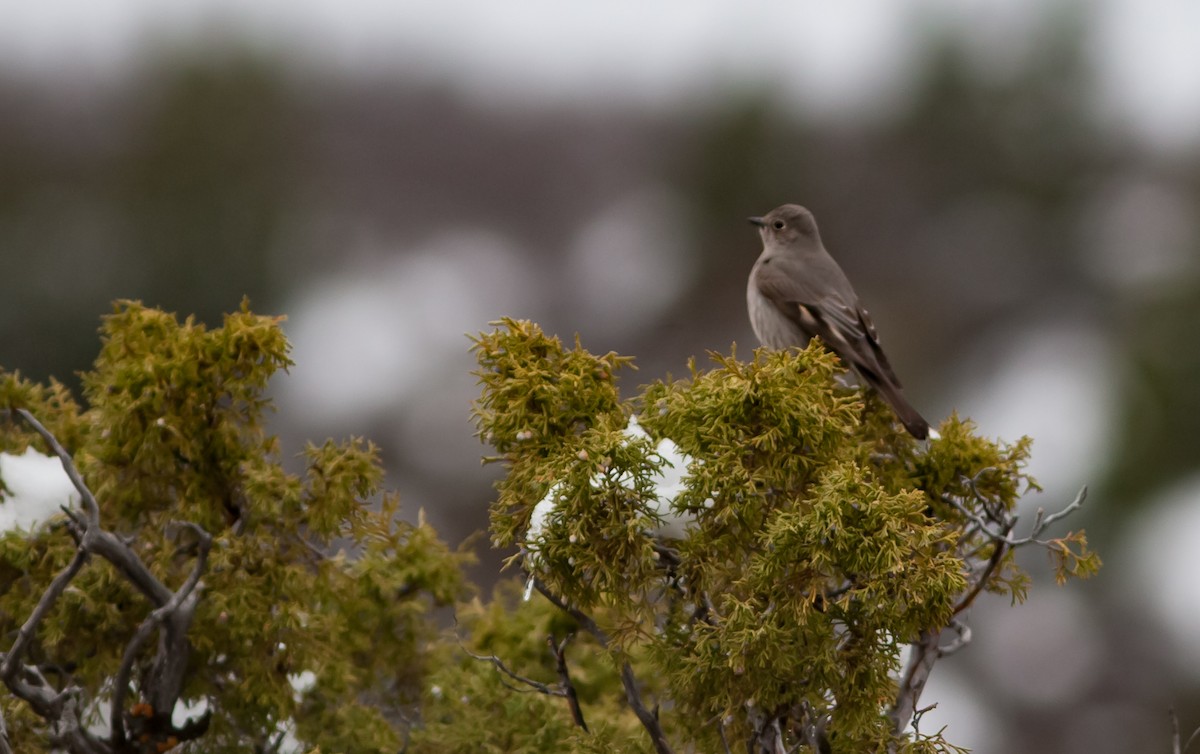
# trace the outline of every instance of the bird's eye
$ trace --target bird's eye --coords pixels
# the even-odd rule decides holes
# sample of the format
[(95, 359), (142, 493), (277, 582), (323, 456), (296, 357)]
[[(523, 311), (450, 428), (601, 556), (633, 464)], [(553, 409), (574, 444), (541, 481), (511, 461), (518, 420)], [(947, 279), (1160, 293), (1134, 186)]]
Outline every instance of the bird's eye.
[(785, 223), (781, 220), (777, 220), (773, 222), (773, 227), (777, 230), (781, 230), (785, 227)]

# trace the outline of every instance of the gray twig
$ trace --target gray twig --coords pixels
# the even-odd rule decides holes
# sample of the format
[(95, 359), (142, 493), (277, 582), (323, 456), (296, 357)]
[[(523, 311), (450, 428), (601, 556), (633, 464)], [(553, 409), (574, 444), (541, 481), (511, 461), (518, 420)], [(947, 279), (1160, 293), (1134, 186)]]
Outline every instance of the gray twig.
[(1169, 713), (1172, 723), (1173, 735), (1172, 739), (1173, 743), (1173, 754), (1185, 754), (1191, 746), (1200, 736), (1200, 728), (1196, 729), (1189, 737), (1186, 742), (1182, 742), (1178, 717), (1175, 709), (1171, 706)]
[[(103, 754), (125, 746), (124, 701), (136, 656), (156, 627), (163, 631), (156, 656), (142, 691), (155, 714), (170, 715), (182, 687), (190, 645), (186, 637), (202, 587), (199, 579), (204, 572), (212, 536), (193, 523), (177, 523), (173, 526), (191, 531), (198, 540), (196, 563), (184, 584), (174, 592), (155, 577), (132, 549), (131, 543), (101, 527), (99, 505), (64, 447), (27, 409), (13, 409), (45, 442), (59, 460), (81, 499), (84, 517), (68, 509), (66, 527), (78, 546), (70, 563), (56, 575), (21, 628), (8, 652), (0, 654), (0, 679), (16, 697), (25, 701), (38, 715), (50, 723), (52, 739), (74, 752)], [(115, 680), (111, 714), (112, 732), (110, 742), (99, 741), (87, 731), (76, 709), (82, 689), (70, 684), (58, 692), (36, 667), (22, 661), (44, 618), (93, 554), (109, 562), (155, 606), (129, 642)], [(200, 735), (207, 726), (206, 719), (169, 732), (183, 740)], [(0, 720), (0, 754), (10, 750), (6, 732)]]
[(20, 628), (16, 639), (0, 665), (0, 679), (8, 684), (13, 681), (22, 657), (36, 633), (38, 626), (60, 596), (88, 559), (88, 553), (82, 549), (78, 549), (70, 563), (53, 580), (24, 624)]
[(99, 507), (97, 501), (77, 470), (70, 455), (58, 441), (27, 409), (17, 408), (16, 413), (37, 432), (59, 459), (72, 484), (81, 496), (81, 501), (87, 514), (89, 526), (99, 526)]
[[(151, 709), (158, 714), (169, 713), (177, 700), (182, 680), (182, 668), (189, 653), (186, 631), (191, 622), (200, 589), (200, 577), (204, 571), (212, 540), (211, 535), (192, 523), (177, 523), (177, 526), (189, 528), (199, 539), (196, 562), (188, 578), (167, 603), (152, 611), (143, 621), (127, 646), (115, 680), (110, 719), (113, 743), (120, 745), (125, 742), (124, 713), (124, 699), (127, 694), (132, 667), (141, 648), (156, 628), (162, 628), (166, 634), (160, 643), (154, 666), (152, 688), (146, 696), (150, 698)], [(165, 668), (172, 665), (179, 665), (179, 671), (169, 673)]]
[(958, 619), (953, 619), (948, 628), (956, 633), (957, 637), (949, 644), (944, 646), (939, 646), (939, 656), (944, 657), (949, 656), (957, 652), (969, 644), (972, 638), (972, 633), (970, 627)]
[[(501, 673), (517, 682), (526, 686), (530, 689), (546, 695), (558, 697), (566, 697), (566, 692), (553, 686), (520, 675), (508, 668), (500, 658), (495, 655), (479, 655), (471, 652), (463, 646), (463, 651), (472, 658), (479, 661), (487, 662), (495, 666)], [(513, 689), (519, 691), (522, 689)]]
[[(953, 613), (956, 617), (967, 610), (987, 586), (1008, 553), (1013, 549), (1031, 544), (1046, 546), (1051, 543), (1038, 538), (1047, 528), (1081, 507), (1087, 495), (1087, 486), (1082, 488), (1071, 503), (1055, 513), (1047, 515), (1043, 509), (1038, 509), (1029, 534), (1024, 537), (1013, 537), (1012, 532), (1019, 519), (1017, 515), (987, 504), (987, 500), (976, 488), (977, 479), (967, 478), (965, 483), (984, 505), (986, 517), (968, 507), (953, 496), (945, 495), (941, 499), (966, 517), (969, 522), (966, 534), (959, 541), (969, 542), (976, 533), (982, 534), (987, 541), (962, 556), (968, 560), (979, 554), (984, 546), (991, 543), (993, 550), (987, 561), (973, 577), (969, 589), (956, 603)], [(936, 660), (960, 650), (971, 640), (970, 628), (956, 618), (946, 627), (957, 634), (956, 639), (944, 647), (939, 645), (941, 631), (924, 631), (912, 645), (912, 654), (900, 680), (900, 689), (890, 714), (894, 733), (898, 738), (906, 725), (918, 715), (917, 705)]]
[(899, 736), (913, 716), (914, 711), (934, 665), (940, 656), (938, 645), (941, 631), (926, 629), (912, 645), (912, 654), (900, 682), (900, 690), (895, 704), (890, 715), (894, 734)]
[(8, 733), (5, 718), (1, 709), (0, 712), (0, 754), (14, 754), (8, 739)]
[(571, 679), (565, 656), (565, 650), (568, 643), (574, 637), (571, 633), (558, 643), (553, 635), (547, 636), (547, 643), (555, 660), (561, 686), (568, 703), (574, 722), (586, 732), (590, 732), (585, 720), (578, 698), (577, 692)]
[[(627, 660), (622, 660), (620, 674), (628, 703), (651, 738), (652, 743), (658, 754), (671, 754), (672, 750), (658, 719), (657, 711), (651, 712), (643, 703), (636, 679), (631, 666)], [(604, 647), (608, 648), (610, 643), (609, 638), (599, 627), (593, 619), (578, 609), (570, 606), (549, 590), (540, 579), (533, 577), (534, 588), (557, 607), (570, 615)]]
[(1001, 520), (993, 521), (1004, 527), (999, 531), (993, 529), (983, 517), (968, 508), (952, 496), (942, 496), (943, 500), (965, 516), (989, 539), (1013, 548), (1030, 544), (1049, 545), (1048, 541), (1038, 539), (1038, 536), (1050, 526), (1080, 508), (1086, 499), (1088, 488), (1083, 486), (1071, 503), (1055, 513), (1047, 515), (1043, 509), (1039, 508), (1035, 515), (1034, 523), (1029, 535), (1021, 538), (1011, 538), (1011, 532), (1018, 520), (1017, 515), (1010, 515)]

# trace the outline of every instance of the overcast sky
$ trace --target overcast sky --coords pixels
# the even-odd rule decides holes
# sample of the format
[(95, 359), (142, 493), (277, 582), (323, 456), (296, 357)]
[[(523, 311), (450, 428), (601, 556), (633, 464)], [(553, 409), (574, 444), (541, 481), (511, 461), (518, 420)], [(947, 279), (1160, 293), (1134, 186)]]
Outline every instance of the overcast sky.
[[(874, 108), (901, 93), (929, 26), (941, 23), (963, 31), (982, 65), (1001, 73), (1019, 59), (1048, 17), (1068, 3), (1039, 0), (894, 0), (885, 4), (855, 0), (842, 3), (778, 2), (529, 0), (505, 3), (462, 0), (428, 2), (361, 0), (107, 0), (56, 0), (52, 2), (8, 2), (0, 5), (0, 70), (36, 72), (116, 72), (166, 41), (193, 38), (198, 32), (230, 31), (268, 47), (300, 52), (316, 61), (347, 69), (391, 68), (448, 82), (476, 94), (506, 102), (547, 99), (587, 103), (622, 101), (670, 104), (680, 98), (694, 99), (725, 84), (749, 81), (778, 85), (781, 95), (817, 108)], [(1095, 14), (1089, 30), (1089, 52), (1100, 82), (1099, 104), (1110, 118), (1167, 149), (1200, 144), (1200, 3), (1193, 0), (1097, 0), (1081, 4)]]

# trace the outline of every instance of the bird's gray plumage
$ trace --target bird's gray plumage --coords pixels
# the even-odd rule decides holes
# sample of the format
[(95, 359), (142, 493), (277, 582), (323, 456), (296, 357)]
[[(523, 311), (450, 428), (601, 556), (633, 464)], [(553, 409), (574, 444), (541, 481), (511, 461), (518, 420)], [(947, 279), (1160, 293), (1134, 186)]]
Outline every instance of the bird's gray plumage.
[(861, 305), (846, 275), (823, 246), (813, 215), (804, 207), (789, 204), (779, 207), (762, 217), (750, 218), (759, 228), (764, 248), (749, 277), (747, 288), (747, 301), (752, 327), (760, 342), (771, 348), (804, 347), (814, 335), (851, 367), (890, 404), (908, 431), (920, 440), (929, 435), (929, 423), (905, 400), (901, 385), (879, 343), (878, 335), (869, 314)]

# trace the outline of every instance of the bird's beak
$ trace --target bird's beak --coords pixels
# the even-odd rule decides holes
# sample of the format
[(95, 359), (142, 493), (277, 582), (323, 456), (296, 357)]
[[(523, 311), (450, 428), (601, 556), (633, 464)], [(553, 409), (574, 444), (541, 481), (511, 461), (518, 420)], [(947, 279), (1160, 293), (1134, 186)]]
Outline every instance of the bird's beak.
[(757, 216), (747, 218), (748, 222), (756, 226), (760, 227), (765, 227), (767, 223), (764, 217)]

